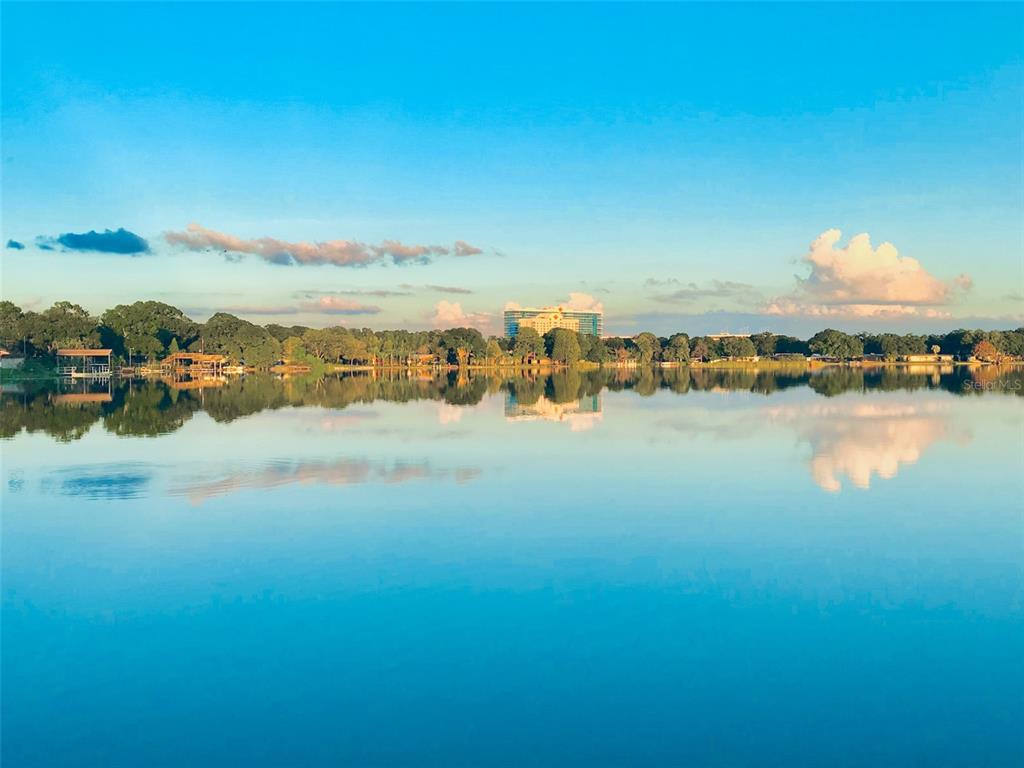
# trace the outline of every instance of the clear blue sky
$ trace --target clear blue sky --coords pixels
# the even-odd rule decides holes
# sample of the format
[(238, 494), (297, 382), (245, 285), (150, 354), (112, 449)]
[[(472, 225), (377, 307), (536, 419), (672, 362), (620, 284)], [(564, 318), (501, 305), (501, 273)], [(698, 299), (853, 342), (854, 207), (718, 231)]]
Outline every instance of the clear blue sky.
[[(442, 300), (442, 316), (491, 323), (506, 301), (545, 305), (582, 292), (603, 303), (611, 331), (850, 327), (952, 327), (968, 323), (1020, 326), (1024, 309), (1024, 120), (1024, 7), (1010, 4), (808, 5), (513, 5), (79, 4), (59, 6), (9, 2), (2, 5), (3, 240), (23, 245), (2, 250), (2, 297), (36, 309), (65, 297), (95, 310), (141, 297), (169, 301), (200, 317), (225, 308), (259, 322), (430, 326)], [(193, 224), (247, 241), (401, 243), (452, 246), (458, 239), (484, 251), (472, 256), (436, 255), (428, 264), (312, 265), (170, 244), (165, 236)], [(859, 232), (917, 261), (909, 281), (934, 287), (925, 297), (902, 282), (906, 264), (870, 266), (851, 279), (857, 256), (841, 249)], [(65, 246), (59, 235), (121, 228), (145, 238), (150, 250), (135, 256)], [(806, 263), (810, 242), (830, 228), (843, 230), (835, 266)], [(892, 280), (895, 287), (880, 297), (867, 286)], [(324, 314), (323, 305), (365, 314)]]

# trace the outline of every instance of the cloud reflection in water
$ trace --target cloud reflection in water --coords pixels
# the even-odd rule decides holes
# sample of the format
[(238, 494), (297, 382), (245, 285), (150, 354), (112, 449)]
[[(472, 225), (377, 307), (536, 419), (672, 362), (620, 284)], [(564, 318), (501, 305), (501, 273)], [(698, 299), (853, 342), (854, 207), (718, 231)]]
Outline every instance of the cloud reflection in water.
[(460, 484), (473, 480), (480, 472), (475, 468), (461, 467), (454, 470), (433, 468), (428, 462), (407, 463), (397, 462), (389, 466), (363, 459), (317, 460), (298, 460), (278, 459), (253, 467), (232, 468), (214, 475), (172, 485), (169, 491), (170, 496), (186, 496), (194, 504), (200, 504), (206, 500), (247, 489), (269, 489), (296, 484), (354, 485), (368, 483), (396, 484), (419, 480), (442, 480), (450, 478)]
[(949, 407), (935, 402), (923, 405), (901, 404), (829, 403), (766, 409), (770, 421), (792, 427), (812, 448), (810, 468), (814, 481), (827, 492), (839, 492), (842, 487), (842, 475), (858, 488), (869, 489), (873, 474), (885, 479), (894, 478), (902, 466), (916, 463), (927, 449), (942, 439), (970, 440), (970, 434), (965, 431), (955, 433), (950, 424)]

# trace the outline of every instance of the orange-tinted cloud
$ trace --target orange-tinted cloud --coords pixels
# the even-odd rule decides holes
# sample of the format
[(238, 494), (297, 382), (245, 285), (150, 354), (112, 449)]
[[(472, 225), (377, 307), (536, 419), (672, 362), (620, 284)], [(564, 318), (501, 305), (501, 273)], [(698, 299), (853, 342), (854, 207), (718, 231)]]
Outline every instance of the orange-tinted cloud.
[(454, 253), (460, 257), (483, 251), (460, 240), (451, 247), (436, 245), (408, 245), (396, 240), (384, 240), (379, 245), (368, 244), (353, 240), (305, 241), (292, 242), (269, 237), (247, 239), (208, 229), (193, 222), (186, 230), (166, 233), (164, 238), (168, 243), (196, 251), (214, 249), (234, 256), (253, 255), (275, 264), (320, 265), (326, 264), (345, 267), (364, 266), (390, 259), (394, 264), (427, 263), (432, 257)]
[(914, 315), (924, 317), (947, 317), (949, 313), (940, 308), (951, 304), (957, 292), (970, 290), (973, 283), (968, 275), (962, 274), (945, 282), (926, 271), (918, 260), (900, 254), (891, 243), (885, 242), (874, 248), (867, 233), (853, 236), (845, 246), (840, 246), (841, 231), (830, 228), (817, 237), (811, 244), (803, 262), (810, 266), (810, 276), (799, 280), (797, 289), (793, 294), (770, 300), (765, 307), (766, 314), (787, 315), (877, 317)]

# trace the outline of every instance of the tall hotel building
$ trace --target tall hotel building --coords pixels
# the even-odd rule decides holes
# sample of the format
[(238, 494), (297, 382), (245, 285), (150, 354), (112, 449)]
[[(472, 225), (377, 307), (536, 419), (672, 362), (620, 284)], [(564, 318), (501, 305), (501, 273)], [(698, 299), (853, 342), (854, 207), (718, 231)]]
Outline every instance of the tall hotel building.
[(566, 310), (561, 307), (549, 307), (540, 309), (524, 308), (504, 311), (504, 326), (506, 338), (515, 338), (520, 328), (532, 328), (542, 335), (555, 328), (563, 328), (581, 333), (601, 337), (603, 329), (603, 314), (597, 311), (576, 311)]

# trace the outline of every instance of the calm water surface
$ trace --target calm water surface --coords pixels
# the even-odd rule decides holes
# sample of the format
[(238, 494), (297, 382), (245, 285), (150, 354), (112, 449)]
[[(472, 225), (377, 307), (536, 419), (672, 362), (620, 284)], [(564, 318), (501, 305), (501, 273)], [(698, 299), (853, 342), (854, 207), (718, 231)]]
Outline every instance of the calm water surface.
[(206, 389), (136, 383), (64, 391), (6, 386), (2, 401), (2, 761), (4, 766), (356, 765), (1012, 766), (1024, 764), (1024, 612), (1024, 385), (1019, 374), (907, 371), (867, 375), (847, 369), (813, 376), (672, 371), (521, 378), (274, 379), (253, 377)]

